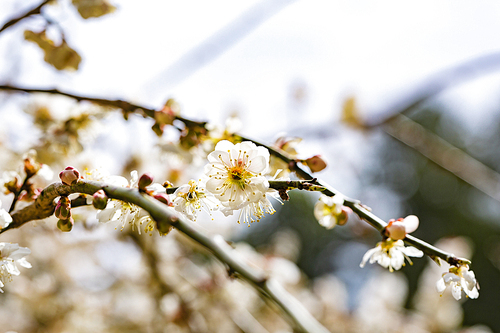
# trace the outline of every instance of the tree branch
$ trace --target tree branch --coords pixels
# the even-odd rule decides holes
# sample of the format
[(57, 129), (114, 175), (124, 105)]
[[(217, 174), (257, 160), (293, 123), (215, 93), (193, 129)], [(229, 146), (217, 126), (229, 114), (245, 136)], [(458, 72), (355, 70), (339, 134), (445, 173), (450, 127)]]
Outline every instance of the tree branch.
[[(81, 96), (60, 91), (56, 89), (37, 89), (16, 87), (7, 85), (0, 85), (0, 90), (31, 93), (46, 93), (65, 96), (80, 101), (89, 101), (100, 105), (113, 107), (121, 109), (126, 112), (137, 112), (146, 117), (150, 117), (154, 119), (155, 110), (120, 100), (111, 100)], [(287, 163), (291, 171), (295, 172), (297, 176), (309, 182), (311, 182), (324, 188), (322, 193), (329, 196), (333, 196), (341, 193), (333, 188), (324, 181), (314, 178), (310, 173), (305, 170), (303, 166), (285, 152), (280, 149), (240, 135), (234, 135), (238, 138), (244, 141), (250, 141), (269, 150), (272, 155)], [(415, 237), (408, 235), (403, 241), (416, 247), (432, 258), (438, 257), (452, 265), (456, 265), (460, 263), (471, 263), (468, 259), (455, 257), (453, 254), (445, 252)], [(367, 222), (381, 233), (387, 224), (386, 222), (371, 212), (370, 209), (363, 205), (359, 201), (347, 197), (343, 195), (345, 199), (344, 205), (351, 208), (358, 216)], [(207, 122), (197, 122), (178, 116), (176, 118), (188, 125), (205, 126)], [(0, 231), (1, 233), (10, 228), (17, 228), (16, 219), (8, 227)], [(36, 212), (26, 212), (27, 216), (34, 216), (30, 220), (36, 219)], [(51, 215), (54, 207), (50, 213), (48, 209), (45, 211), (46, 216), (38, 217), (38, 219), (47, 217)], [(168, 190), (173, 191), (173, 189)]]
[(249, 265), (237, 253), (220, 235), (210, 236), (205, 233), (200, 226), (176, 214), (174, 210), (148, 195), (142, 194), (136, 189), (118, 187), (100, 182), (81, 180), (70, 186), (59, 183), (50, 184), (32, 204), (12, 214), (13, 223), (0, 231), (2, 233), (9, 229), (16, 228), (32, 220), (45, 218), (52, 215), (55, 207), (54, 200), (60, 196), (67, 196), (73, 193), (83, 193), (91, 195), (100, 189), (104, 190), (109, 198), (131, 203), (136, 205), (146, 210), (156, 222), (159, 231), (166, 231), (172, 226), (205, 247), (230, 268), (229, 270), (253, 285), (261, 294), (270, 299), (276, 304), (287, 314), (293, 325), (299, 332), (324, 333), (328, 332), (301, 304), (273, 279), (267, 276), (263, 270)]
[(0, 33), (19, 22), (24, 19), (34, 15), (37, 15), (41, 13), (41, 8), (49, 2), (52, 0), (45, 0), (35, 8), (34, 8), (23, 14), (6, 22), (0, 29)]

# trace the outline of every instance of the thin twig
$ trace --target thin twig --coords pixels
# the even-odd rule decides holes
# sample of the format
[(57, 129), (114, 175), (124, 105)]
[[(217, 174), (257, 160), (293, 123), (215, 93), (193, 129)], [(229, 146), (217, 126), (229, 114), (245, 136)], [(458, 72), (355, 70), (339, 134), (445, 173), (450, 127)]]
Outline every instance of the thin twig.
[[(57, 89), (24, 88), (7, 85), (0, 85), (0, 90), (17, 92), (32, 93), (43, 93), (64, 96), (75, 100), (79, 102), (86, 101), (97, 104), (101, 106), (110, 107), (120, 109), (125, 113), (123, 114), (136, 113), (145, 117), (149, 117), (155, 120), (155, 114), (160, 111), (153, 110), (154, 109), (121, 100), (113, 100), (91, 97), (83, 96), (61, 91)], [(187, 119), (181, 116), (176, 116), (176, 119), (181, 121), (190, 126), (199, 126), (203, 127), (208, 123), (204, 122), (200, 122)]]
[(157, 224), (158, 230), (167, 230), (172, 226), (208, 249), (233, 272), (257, 288), (259, 292), (277, 304), (287, 315), (299, 332), (324, 333), (328, 332), (301, 304), (273, 279), (268, 277), (264, 270), (248, 265), (238, 254), (220, 235), (210, 236), (198, 225), (177, 214), (172, 209), (148, 195), (140, 193), (137, 189), (126, 188), (93, 181), (80, 180), (73, 185), (69, 186), (58, 183), (51, 184), (43, 190), (39, 197), (34, 202), (22, 209), (12, 213), (13, 222), (7, 227), (1, 230), (0, 233), (10, 229), (18, 227), (32, 220), (44, 218), (50, 216), (54, 210), (54, 200), (60, 196), (67, 196), (73, 193), (83, 193), (91, 195), (100, 189), (104, 190), (109, 198), (115, 199), (134, 204), (146, 210)]
[(29, 176), (27, 175), (18, 191), (15, 192), (13, 200), (9, 209), (9, 213), (10, 213), (15, 210), (15, 206), (23, 190), (25, 190), (29, 180), (32, 176)]
[(0, 29), (0, 33), (19, 22), (24, 19), (34, 15), (37, 15), (41, 13), (41, 8), (49, 2), (52, 0), (45, 0), (40, 4), (36, 7), (17, 17), (10, 20), (3, 25)]

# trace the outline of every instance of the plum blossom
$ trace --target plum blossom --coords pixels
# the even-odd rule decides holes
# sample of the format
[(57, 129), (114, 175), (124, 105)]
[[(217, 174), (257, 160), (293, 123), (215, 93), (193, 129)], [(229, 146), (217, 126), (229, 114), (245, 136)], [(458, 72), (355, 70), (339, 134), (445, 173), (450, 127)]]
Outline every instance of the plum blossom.
[(198, 212), (203, 209), (209, 213), (212, 211), (217, 209), (219, 205), (217, 201), (212, 194), (206, 191), (202, 184), (190, 179), (189, 183), (181, 186), (173, 193), (174, 197), (173, 202), (175, 209), (183, 214), (190, 219), (196, 221)]
[(399, 270), (402, 266), (405, 266), (405, 257), (411, 265), (412, 263), (409, 257), (423, 257), (423, 252), (412, 246), (406, 247), (404, 246), (404, 242), (400, 240), (395, 241), (389, 238), (378, 243), (376, 247), (367, 251), (363, 257), (360, 267), (364, 267), (367, 261), (371, 264), (375, 262), (388, 269), (392, 272), (395, 270)]
[(338, 194), (332, 197), (324, 195), (320, 197), (314, 208), (314, 215), (318, 221), (320, 225), (327, 229), (331, 229), (338, 224), (343, 224), (347, 219), (347, 212), (343, 210), (344, 198), (342, 195)]
[[(258, 200), (250, 203), (241, 208), (240, 214), (238, 219), (238, 223), (246, 223), (250, 228), (250, 224), (254, 222), (259, 222), (262, 217), (264, 217), (265, 213), (273, 215), (276, 211), (267, 197), (270, 196), (281, 202), (278, 192), (276, 190), (270, 189), (267, 193)], [(229, 214), (227, 214), (227, 210), (221, 210), (227, 215), (225, 216), (232, 214), (232, 210)]]
[[(144, 225), (144, 231), (147, 233), (152, 231), (154, 227), (154, 222), (149, 215), (149, 214), (139, 207), (130, 203), (117, 200), (110, 200), (105, 209), (97, 213), (97, 218), (100, 222), (105, 223), (111, 221), (117, 221), (121, 226), (121, 230), (123, 230), (127, 224), (131, 225), (132, 230), (137, 229), (138, 233), (141, 234), (141, 230)], [(131, 172), (131, 179), (129, 183), (125, 178), (116, 176), (110, 177), (104, 177), (107, 179), (112, 180), (112, 183), (126, 187), (134, 188), (138, 188), (138, 174), (135, 170)]]
[(440, 293), (441, 297), (448, 286), (451, 286), (451, 292), (453, 296), (456, 300), (460, 300), (462, 295), (461, 291), (463, 290), (468, 298), (474, 299), (478, 298), (479, 294), (478, 288), (478, 284), (473, 271), (469, 269), (468, 265), (465, 264), (458, 267), (450, 266), (449, 272), (443, 274), (441, 279), (437, 281), (436, 286), (436, 290)]
[(205, 165), (205, 173), (209, 179), (206, 184), (207, 190), (212, 193), (221, 203), (223, 212), (227, 215), (231, 215), (233, 210), (238, 210), (251, 203), (259, 202), (263, 198), (264, 198), (269, 187), (269, 183), (264, 176), (269, 167), (269, 151), (263, 147), (258, 147), (253, 143), (248, 141), (240, 143), (234, 144), (224, 139), (217, 144), (214, 151), (208, 155), (209, 164)]
[(6, 227), (12, 222), (12, 218), (10, 215), (5, 209), (1, 208), (2, 204), (1, 200), (0, 202), (0, 230)]
[(32, 268), (31, 264), (24, 258), (32, 252), (28, 248), (24, 247), (20, 247), (18, 244), (14, 244), (10, 243), (0, 242), (0, 292), (4, 293), (3, 292), (2, 287), (4, 287), (4, 283), (12, 280), (12, 276), (20, 274), (17, 264), (26, 268)]

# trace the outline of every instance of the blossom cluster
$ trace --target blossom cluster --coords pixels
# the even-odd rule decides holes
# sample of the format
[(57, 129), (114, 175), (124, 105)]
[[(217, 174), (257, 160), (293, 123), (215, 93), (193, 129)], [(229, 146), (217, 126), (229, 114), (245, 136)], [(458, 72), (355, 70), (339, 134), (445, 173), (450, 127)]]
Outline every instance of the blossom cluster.
[[(269, 170), (269, 151), (263, 147), (257, 147), (253, 142), (243, 142), (234, 144), (226, 140), (222, 140), (217, 143), (215, 150), (208, 155), (208, 162), (204, 170), (204, 177), (198, 181), (192, 180), (176, 189), (168, 203), (177, 211), (192, 221), (196, 221), (199, 212), (203, 210), (211, 215), (212, 211), (219, 210), (226, 216), (231, 215), (236, 211), (240, 211), (238, 223), (252, 223), (260, 220), (267, 213), (272, 214), (276, 211), (267, 197), (277, 198), (277, 191), (269, 188), (269, 183), (266, 177)], [(147, 213), (136, 205), (116, 200), (111, 200), (106, 207), (98, 213), (97, 217), (100, 222), (119, 221), (122, 229), (127, 225), (131, 225), (133, 229), (150, 233), (154, 227), (153, 221)], [(114, 185), (135, 188), (141, 187), (137, 171), (132, 172), (130, 182), (122, 177), (105, 175), (102, 171), (92, 171), (87, 173), (86, 179), (105, 181)], [(159, 183), (146, 186), (152, 194), (165, 192), (165, 190)]]

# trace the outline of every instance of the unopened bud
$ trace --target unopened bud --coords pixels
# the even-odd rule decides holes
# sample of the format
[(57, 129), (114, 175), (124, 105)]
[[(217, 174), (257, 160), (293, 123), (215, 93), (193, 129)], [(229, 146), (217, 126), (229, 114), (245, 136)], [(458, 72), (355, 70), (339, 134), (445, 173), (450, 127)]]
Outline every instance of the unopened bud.
[(41, 166), (41, 164), (36, 162), (34, 159), (30, 158), (25, 158), (24, 161), (24, 170), (28, 178), (32, 177), (33, 176), (40, 170)]
[(173, 204), (168, 195), (164, 193), (159, 193), (154, 195), (154, 198), (165, 204), (169, 206), (173, 206)]
[(327, 165), (324, 159), (319, 155), (315, 155), (315, 156), (309, 158), (305, 160), (305, 162), (312, 172), (318, 172), (326, 168)]
[(149, 173), (144, 173), (139, 179), (138, 184), (139, 190), (142, 191), (146, 191), (146, 187), (152, 184), (153, 180), (153, 176)]
[(390, 220), (386, 228), (386, 232), (387, 236), (394, 240), (400, 240), (405, 238), (407, 234), (412, 232), (417, 229), (419, 224), (419, 220), (417, 216), (413, 215), (410, 215), (405, 218), (401, 218), (397, 220)]
[(78, 170), (70, 166), (67, 166), (61, 173), (60, 171), (59, 178), (61, 179), (62, 183), (69, 186), (77, 182), (80, 176)]
[(93, 194), (93, 196), (92, 205), (97, 209), (102, 210), (106, 208), (108, 200), (108, 198), (104, 191), (101, 189)]
[(12, 177), (4, 183), (5, 190), (5, 194), (12, 193), (17, 193), (21, 187), (21, 183), (19, 179), (19, 177), (15, 172), (11, 172), (6, 176), (8, 177)]
[(62, 220), (66, 220), (70, 218), (71, 216), (71, 202), (68, 197), (64, 196), (62, 196), (56, 206), (54, 214), (58, 219)]
[(72, 217), (68, 218), (70, 219), (59, 219), (59, 222), (58, 220), (57, 225), (58, 229), (62, 231), (63, 232), (67, 232), (71, 231), (74, 225), (74, 221)]

